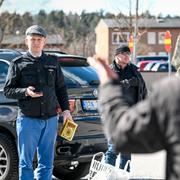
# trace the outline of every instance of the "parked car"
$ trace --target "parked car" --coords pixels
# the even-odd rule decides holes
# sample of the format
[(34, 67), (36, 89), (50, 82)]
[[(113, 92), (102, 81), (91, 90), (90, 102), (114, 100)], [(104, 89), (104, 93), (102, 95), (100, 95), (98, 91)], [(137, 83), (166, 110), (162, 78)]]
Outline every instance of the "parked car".
[(16, 57), (20, 56), (22, 54), (20, 52), (15, 50), (9, 49), (0, 49), (0, 59), (11, 60), (15, 58)]
[(136, 57), (136, 61), (137, 63), (141, 61), (168, 61), (168, 56), (164, 55), (165, 56), (157, 55), (145, 55), (147, 56), (144, 55), (140, 55)]
[(142, 61), (138, 62), (137, 67), (138, 67), (140, 71), (144, 71), (144, 69), (148, 63), (153, 62), (150, 60), (145, 60), (147, 61)]
[(4, 59), (0, 59), (0, 83), (1, 85), (5, 83), (5, 81), (8, 70), (10, 63), (10, 62)]
[(152, 67), (158, 62), (156, 61), (152, 61), (150, 62), (145, 66), (143, 70), (146, 71), (151, 71)]
[(10, 62), (13, 59), (21, 55), (22, 54), (18, 51), (11, 49), (0, 49), (0, 90), (2, 89), (2, 85), (4, 84), (6, 77), (6, 76)]
[[(58, 52), (45, 52), (58, 56), (58, 60), (61, 65), (65, 77), (65, 81), (68, 89), (70, 106), (71, 111), (74, 121), (78, 124), (78, 128), (72, 141), (65, 140), (58, 135), (56, 143), (54, 167), (53, 172), (54, 176), (62, 180), (79, 179), (88, 173), (91, 160), (94, 154), (101, 151), (105, 152), (107, 148), (107, 141), (103, 133), (99, 114), (97, 109), (98, 105), (97, 95), (98, 91), (99, 80), (95, 70), (89, 66), (85, 57), (65, 54)], [(0, 179), (16, 180), (18, 176), (18, 159), (16, 143), (16, 132), (15, 128), (17, 112), (17, 104), (16, 100), (6, 98), (1, 87), (0, 93)], [(2, 70), (6, 71), (9, 61), (0, 60)], [(61, 116), (59, 118), (59, 129), (61, 128), (63, 120)], [(2, 81), (0, 86), (3, 87), (4, 81)]]
[[(164, 72), (168, 72), (169, 70), (169, 66), (168, 62), (157, 62), (151, 69), (151, 71)], [(171, 66), (171, 70), (172, 72), (176, 72), (176, 68), (172, 65)]]

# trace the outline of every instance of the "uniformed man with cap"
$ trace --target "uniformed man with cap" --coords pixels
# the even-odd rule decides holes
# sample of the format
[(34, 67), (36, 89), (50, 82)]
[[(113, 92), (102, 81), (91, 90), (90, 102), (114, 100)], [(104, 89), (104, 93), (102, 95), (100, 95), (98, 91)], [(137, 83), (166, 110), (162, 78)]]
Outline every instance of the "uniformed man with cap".
[(28, 48), (26, 53), (12, 61), (9, 69), (4, 89), (4, 93), (7, 98), (17, 99), (19, 107), (18, 115), (16, 124), (18, 145), (19, 163), (19, 180), (34, 180), (33, 161), (36, 149), (38, 157), (37, 178), (39, 180), (48, 180), (52, 179), (52, 174), (54, 155), (54, 146), (56, 141), (58, 121), (56, 109), (60, 105), (63, 114), (64, 122), (67, 118), (72, 119), (69, 109), (68, 96), (66, 87), (64, 81), (64, 77), (59, 64), (55, 56), (47, 55), (43, 52), (43, 49), (46, 41), (47, 33), (40, 25), (32, 25), (26, 31), (26, 35), (25, 42)]
[[(130, 62), (130, 57), (131, 53), (129, 48), (128, 46), (123, 44), (118, 47), (115, 52), (115, 56), (113, 62), (110, 66), (110, 68), (116, 72), (118, 74), (119, 78), (119, 84), (123, 89), (126, 95), (130, 99), (131, 105), (133, 105), (142, 100), (147, 96), (147, 90), (144, 79), (143, 78), (135, 65)], [(111, 142), (111, 140), (109, 140), (107, 153), (106, 151), (105, 156), (105, 162), (112, 165), (115, 165), (117, 156), (118, 153), (115, 150), (114, 146)], [(120, 156), (120, 161), (119, 168), (124, 169), (126, 164), (130, 159), (131, 161), (131, 154), (126, 154), (122, 153)], [(130, 164), (128, 164), (127, 172), (128, 171), (130, 171)]]

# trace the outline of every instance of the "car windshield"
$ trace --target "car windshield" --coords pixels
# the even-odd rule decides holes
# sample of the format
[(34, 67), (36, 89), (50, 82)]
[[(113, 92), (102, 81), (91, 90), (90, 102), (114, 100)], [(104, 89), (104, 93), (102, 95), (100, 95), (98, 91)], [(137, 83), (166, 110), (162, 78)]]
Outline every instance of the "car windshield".
[(78, 56), (73, 56), (61, 55), (58, 59), (61, 65), (63, 73), (65, 77), (65, 81), (67, 86), (70, 87), (79, 87), (88, 86), (99, 85), (99, 79), (97, 74), (94, 68), (91, 67), (87, 62), (86, 58)]
[[(160, 64), (158, 70), (159, 71), (168, 71), (169, 69), (169, 65), (167, 64)], [(171, 71), (176, 72), (176, 71), (175, 67), (171, 65)]]
[(137, 62), (142, 61), (150, 61), (148, 60), (153, 61), (168, 61), (168, 56), (141, 56), (143, 57), (139, 56), (141, 57), (137, 57)]
[(76, 66), (74, 67), (62, 67), (63, 73), (65, 77), (65, 81), (68, 87), (86, 86), (93, 85), (99, 85), (99, 80), (96, 72), (92, 67), (88, 66)]
[(15, 51), (10, 52), (12, 51), (0, 51), (0, 59), (11, 60), (21, 55), (21, 54)]

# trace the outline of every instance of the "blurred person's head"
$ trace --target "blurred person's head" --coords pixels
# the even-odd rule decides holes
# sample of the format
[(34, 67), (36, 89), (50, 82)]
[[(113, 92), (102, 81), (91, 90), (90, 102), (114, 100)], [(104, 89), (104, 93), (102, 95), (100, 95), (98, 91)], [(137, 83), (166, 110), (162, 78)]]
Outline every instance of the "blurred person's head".
[(126, 45), (122, 45), (116, 49), (115, 54), (115, 62), (122, 68), (123, 68), (129, 63), (130, 59), (131, 52), (130, 51), (129, 47)]
[(28, 28), (27, 27), (26, 34), (25, 42), (28, 47), (28, 49), (32, 54), (37, 55), (41, 54), (42, 51), (46, 42), (46, 38), (47, 34), (46, 32), (41, 26), (37, 25), (33, 25)]

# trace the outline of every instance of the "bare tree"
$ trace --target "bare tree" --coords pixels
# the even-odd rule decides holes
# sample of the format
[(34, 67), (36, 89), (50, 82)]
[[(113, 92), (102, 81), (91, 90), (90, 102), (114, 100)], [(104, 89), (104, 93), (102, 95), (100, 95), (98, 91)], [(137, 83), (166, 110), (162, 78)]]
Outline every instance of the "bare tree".
[[(138, 28), (138, 16), (139, 4), (139, 0), (136, 0), (136, 9), (135, 20), (134, 35), (134, 45), (133, 58), (134, 62), (135, 61), (137, 52), (137, 42)], [(135, 63), (137, 63), (136, 61)]]
[[(1, 25), (0, 27), (0, 44), (2, 42), (3, 38), (3, 31)], [(1, 7), (4, 1), (5, 0), (0, 0), (0, 7)]]
[(1, 7), (4, 1), (5, 0), (0, 0), (0, 7)]
[[(144, 28), (139, 28), (139, 21), (141, 21), (141, 26), (144, 18), (144, 20), (147, 18), (152, 18), (148, 10), (144, 13), (143, 14), (139, 14), (139, 5), (141, 8), (140, 1), (141, 0), (128, 0), (130, 1), (126, 1), (126, 3), (118, 3), (118, 8), (116, 3), (116, 7), (113, 8), (116, 9), (120, 12), (115, 18), (114, 18), (117, 25), (118, 23), (118, 29), (120, 33), (120, 35), (119, 35), (122, 40), (122, 41), (126, 42), (128, 37), (126, 36), (123, 37), (123, 33), (120, 32), (123, 32), (125, 28), (129, 33), (129, 35), (133, 35), (134, 39), (133, 59), (134, 60), (136, 59), (136, 55), (142, 53), (142, 54), (146, 53), (146, 48), (142, 48), (142, 43), (139, 43), (140, 40), (142, 36), (146, 33), (147, 33), (146, 21), (144, 21)], [(126, 6), (125, 9), (128, 10), (128, 15), (121, 13), (122, 8), (123, 10), (122, 6)], [(135, 13), (132, 13), (133, 12)]]

